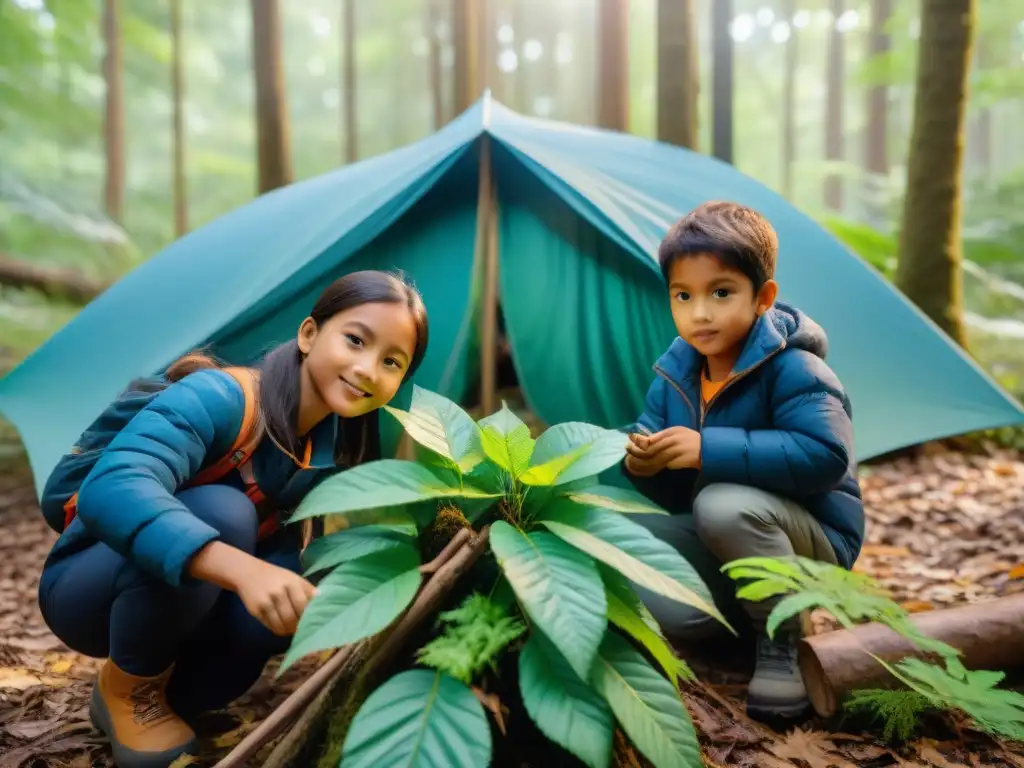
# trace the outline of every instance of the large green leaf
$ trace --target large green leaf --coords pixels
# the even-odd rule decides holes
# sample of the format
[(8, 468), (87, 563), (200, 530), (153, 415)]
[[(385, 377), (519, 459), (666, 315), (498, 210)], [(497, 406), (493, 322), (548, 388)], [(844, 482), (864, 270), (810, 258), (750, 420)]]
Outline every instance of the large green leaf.
[(545, 736), (577, 757), (591, 768), (606, 768), (611, 760), (614, 725), (611, 711), (602, 697), (592, 688), (580, 679), (562, 655), (547, 638), (535, 630), (521, 651), (519, 658), (519, 684), (524, 706), (531, 718)]
[(386, 405), (386, 410), (398, 419), (410, 436), (420, 444), (443, 457), (462, 472), (468, 472), (483, 459), (479, 429), (471, 417), (454, 402), (434, 392), (414, 386), (410, 409), (406, 411)]
[(657, 768), (698, 768), (703, 765), (696, 733), (691, 720), (675, 688), (646, 662), (643, 656), (624, 639), (610, 630), (602, 641), (592, 674), (592, 684), (608, 702), (622, 729), (641, 753)]
[(340, 647), (373, 635), (387, 627), (414, 599), (421, 582), (419, 553), (414, 547), (403, 545), (368, 557), (342, 563), (318, 584), (319, 594), (311, 600), (301, 618), (294, 639), (281, 667), (282, 671), (299, 659), (312, 652)]
[(534, 464), (517, 478), (524, 484), (536, 486), (549, 486), (558, 484), (561, 477), (590, 450), (591, 445), (585, 445), (572, 451), (540, 464)]
[(401, 766), (405, 768), (481, 768), (490, 764), (492, 747), (489, 724), (481, 704), (469, 688), (441, 672), (415, 669), (399, 673), (374, 691), (365, 701), (352, 721), (344, 742), (340, 768), (379, 768), (383, 766)]
[(493, 460), (480, 462), (470, 473), (465, 476), (467, 482), (475, 487), (488, 492), (504, 496), (512, 487), (512, 482), (509, 471), (493, 461)]
[(625, 514), (668, 514), (666, 510), (650, 501), (640, 493), (624, 488), (606, 485), (594, 485), (567, 491), (564, 496), (581, 505), (598, 507)]
[(673, 547), (654, 536), (651, 532), (618, 513), (580, 505), (565, 499), (558, 499), (547, 506), (536, 520), (562, 539), (623, 574), (633, 581), (659, 594), (702, 610), (728, 626), (727, 622), (714, 605), (710, 592), (696, 571)]
[(479, 421), (482, 447), (488, 458), (516, 477), (528, 468), (534, 448), (534, 442), (527, 425), (508, 408), (503, 401), (501, 410)]
[(368, 555), (402, 546), (415, 547), (415, 539), (407, 533), (386, 525), (366, 525), (342, 530), (315, 540), (303, 552), (302, 559), (308, 574), (326, 570), (346, 561), (356, 560)]
[(562, 484), (598, 474), (620, 462), (625, 457), (625, 447), (628, 439), (625, 434), (583, 422), (565, 422), (547, 429), (537, 440), (530, 462), (531, 466), (541, 465), (586, 447), (585, 453), (558, 475), (557, 483)]
[(620, 574), (602, 565), (599, 570), (605, 583), (608, 608), (607, 615), (610, 622), (631, 636), (645, 648), (662, 668), (673, 686), (678, 687), (678, 679), (692, 680), (696, 679), (687, 664), (677, 656), (666, 639), (662, 634), (657, 624), (631, 586)]
[(503, 521), (497, 521), (490, 528), (491, 547), (505, 575), (530, 619), (563, 650), (568, 661), (583, 681), (589, 679), (589, 671), (607, 624), (605, 591), (595, 564), (591, 558), (548, 533), (540, 532), (526, 534)]
[(426, 500), (447, 497), (484, 498), (495, 495), (465, 483), (453, 472), (443, 472), (411, 462), (394, 459), (382, 459), (353, 467), (326, 479), (307, 495), (291, 518), (290, 522), (326, 515), (339, 515), (371, 509), (384, 509)]

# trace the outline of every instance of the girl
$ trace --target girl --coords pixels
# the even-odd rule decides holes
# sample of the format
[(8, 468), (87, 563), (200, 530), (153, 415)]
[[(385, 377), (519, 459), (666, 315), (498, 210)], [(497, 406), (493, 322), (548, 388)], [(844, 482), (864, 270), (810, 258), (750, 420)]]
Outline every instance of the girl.
[[(205, 466), (228, 451), (240, 430), (245, 401), (242, 385), (210, 358), (191, 354), (168, 368), (169, 386), (153, 398), (109, 443), (77, 491), (77, 513), (52, 549), (43, 569), (39, 590), (41, 614), (56, 636), (77, 652), (106, 659), (93, 690), (90, 710), (94, 724), (110, 738), (116, 764), (122, 768), (163, 768), (184, 753), (198, 754), (197, 738), (183, 718), (225, 706), (256, 682), (269, 658), (284, 651), (315, 588), (299, 575), (299, 536), (294, 527), (283, 526), (266, 538), (257, 536), (262, 521), (293, 508), (327, 474), (379, 456), (378, 409), (393, 398), (403, 380), (414, 373), (427, 347), (428, 323), (422, 299), (413, 287), (386, 273), (371, 271), (349, 274), (328, 286), (298, 330), (297, 338), (270, 351), (257, 370), (264, 435), (249, 462), (217, 483), (183, 488)], [(257, 505), (243, 490), (254, 480), (265, 501)]]

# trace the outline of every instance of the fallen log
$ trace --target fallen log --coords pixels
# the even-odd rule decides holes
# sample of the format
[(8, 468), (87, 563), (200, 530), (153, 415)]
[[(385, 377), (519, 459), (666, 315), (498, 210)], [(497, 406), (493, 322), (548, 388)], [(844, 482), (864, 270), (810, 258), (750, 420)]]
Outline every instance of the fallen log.
[[(882, 624), (868, 623), (851, 630), (838, 630), (804, 638), (799, 647), (799, 664), (811, 703), (820, 716), (829, 717), (836, 713), (844, 696), (855, 689), (874, 688), (891, 688), (899, 682), (868, 653), (876, 655), (890, 664), (907, 657), (926, 659), (930, 656), (908, 640)], [(946, 643), (961, 651), (961, 661), (967, 668), (1009, 671), (1024, 667), (1024, 593), (968, 605), (913, 614), (910, 619), (924, 635)]]
[(74, 269), (45, 267), (14, 258), (0, 253), (0, 284), (20, 288), (32, 288), (54, 298), (64, 298), (79, 303), (86, 304), (109, 287), (106, 283), (93, 279)]
[(239, 768), (247, 764), (264, 746), (290, 728), (263, 763), (264, 768), (273, 768), (292, 764), (300, 751), (316, 737), (314, 731), (330, 707), (339, 681), (359, 670), (378, 668), (387, 663), (413, 631), (432, 614), (466, 571), (486, 548), (489, 529), (485, 528), (475, 536), (467, 529), (461, 529), (436, 558), (420, 568), (421, 572), (428, 577), (416, 598), (400, 619), (379, 635), (337, 650), (334, 655), (297, 689), (262, 723), (217, 764), (214, 768)]

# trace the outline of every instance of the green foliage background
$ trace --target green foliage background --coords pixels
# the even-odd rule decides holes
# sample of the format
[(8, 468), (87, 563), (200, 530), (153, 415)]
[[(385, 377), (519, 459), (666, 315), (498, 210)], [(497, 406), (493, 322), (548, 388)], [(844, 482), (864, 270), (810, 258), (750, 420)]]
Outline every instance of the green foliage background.
[[(105, 95), (100, 0), (0, 0), (0, 253), (44, 265), (73, 266), (95, 277), (114, 279), (173, 240), (171, 171), (172, 116), (168, 0), (121, 0), (127, 177), (124, 221), (115, 225), (103, 214), (104, 154), (102, 134)], [(869, 0), (847, 0), (845, 17), (844, 162), (825, 163), (825, 68), (832, 17), (825, 0), (798, 0), (794, 19), (782, 19), (782, 0), (735, 0), (735, 149), (738, 168), (778, 190), (781, 182), (785, 37), (794, 35), (800, 50), (796, 87), (797, 158), (792, 201), (831, 227), (844, 241), (888, 274), (893, 263), (912, 105), (918, 2), (898, 2), (889, 29), (894, 41), (890, 54), (868, 58)], [(969, 104), (965, 193), (966, 291), (971, 350), (1014, 391), (1021, 391), (1024, 366), (1017, 349), (1024, 334), (1024, 207), (1024, 145), (1018, 140), (1024, 102), (1014, 98), (1024, 84), (1024, 11), (1002, 0), (979, 0), (979, 36)], [(250, 10), (247, 0), (182, 0), (189, 224), (193, 229), (253, 198), (256, 185), (255, 136)], [(441, 0), (442, 21), (431, 23), (428, 0), (358, 1), (356, 5), (357, 140), (359, 157), (372, 156), (416, 140), (435, 130), (428, 62), (432, 38), (440, 47), (443, 108), (451, 115), (453, 68), (449, 0)], [(523, 113), (586, 124), (595, 123), (597, 0), (494, 0), (495, 45), (491, 84), (495, 97)], [(344, 162), (346, 141), (342, 111), (342, 0), (280, 0), (292, 157), (297, 179), (332, 170)], [(10, 367), (70, 318), (77, 309), (28, 292), (0, 287), (0, 369)], [(632, 0), (630, 24), (630, 131), (653, 138), (656, 124), (656, 0)], [(864, 170), (867, 89), (878, 83), (889, 83), (889, 176), (875, 179)], [(710, 0), (699, 0), (701, 148), (710, 147)], [(827, 170), (843, 176), (843, 210), (825, 210), (822, 183)], [(978, 138), (981, 124), (989, 125), (987, 143)]]

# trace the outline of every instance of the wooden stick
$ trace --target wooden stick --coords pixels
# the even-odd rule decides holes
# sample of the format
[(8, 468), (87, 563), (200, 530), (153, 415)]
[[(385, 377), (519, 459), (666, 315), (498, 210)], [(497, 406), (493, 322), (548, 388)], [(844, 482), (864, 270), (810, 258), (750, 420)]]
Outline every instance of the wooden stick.
[[(457, 579), (485, 548), (488, 535), (486, 527), (473, 541), (466, 545), (471, 536), (469, 529), (462, 529), (433, 561), (421, 567), (421, 572), (429, 576), (416, 598), (400, 620), (374, 638), (368, 638), (360, 642), (365, 643), (384, 638), (380, 649), (390, 648), (395, 643), (394, 638), (402, 639), (431, 611)], [(216, 764), (216, 768), (238, 768), (257, 753), (264, 745), (288, 727), (317, 696), (317, 694), (339, 676), (349, 658), (361, 643), (355, 643), (340, 648), (255, 729), (246, 736), (232, 751)], [(374, 663), (375, 656), (366, 663)]]
[[(843, 697), (854, 689), (890, 687), (899, 683), (868, 652), (890, 663), (908, 657), (925, 658), (929, 656), (903, 637), (882, 624), (868, 623), (851, 630), (840, 630), (804, 638), (799, 645), (800, 669), (812, 703), (819, 716), (828, 717), (836, 712)], [(961, 662), (970, 669), (1009, 670), (1024, 667), (1024, 593), (963, 606), (913, 614), (910, 619), (925, 635), (944, 642), (961, 651)]]
[(497, 408), (497, 311), (499, 287), (499, 271), (497, 247), (497, 228), (496, 203), (491, 162), (491, 138), (485, 135), (481, 138), (477, 215), (478, 219), (477, 238), (477, 253), (483, 268), (483, 285), (480, 322), (480, 363), (481, 409), (484, 415), (492, 414)]
[[(355, 653), (324, 689), (296, 724), (268, 756), (262, 768), (284, 768), (290, 765), (309, 736), (317, 719), (325, 715), (332, 698), (333, 689), (344, 676), (347, 669), (354, 664), (363, 663), (366, 668), (379, 668), (388, 664), (412, 632), (435, 611), (440, 603), (457, 583), (462, 574), (471, 567), (478, 557), (486, 550), (489, 532), (486, 526), (467, 546), (462, 546), (436, 573), (424, 587), (417, 600), (391, 630), (377, 637), (383, 639), (378, 649), (367, 649), (369, 654)], [(463, 541), (468, 541), (472, 535), (469, 529), (461, 529), (465, 536), (455, 536)], [(434, 562), (439, 561), (443, 551)]]

